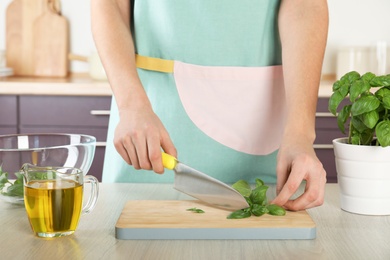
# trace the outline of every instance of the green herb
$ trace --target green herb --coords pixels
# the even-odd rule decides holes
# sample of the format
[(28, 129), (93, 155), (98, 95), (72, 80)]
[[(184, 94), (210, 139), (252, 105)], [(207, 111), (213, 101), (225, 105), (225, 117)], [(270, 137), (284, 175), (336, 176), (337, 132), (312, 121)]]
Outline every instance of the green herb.
[(272, 215), (281, 216), (285, 215), (286, 213), (285, 209), (275, 204), (271, 204), (266, 207), (268, 211), (268, 214)]
[(231, 186), (236, 190), (242, 195), (245, 197), (249, 197), (252, 191), (250, 185), (244, 180), (240, 180), (238, 181)]
[[(390, 145), (390, 75), (377, 76), (369, 71), (361, 76), (358, 72), (352, 71), (347, 73), (333, 84), (333, 93), (329, 100), (328, 108), (331, 113), (337, 117), (338, 126), (341, 132), (345, 134), (346, 126), (349, 118), (349, 124), (348, 143), (358, 145), (378, 145), (385, 147)], [(339, 109), (341, 101), (348, 102)], [(377, 88), (374, 93), (373, 88)]]
[(231, 213), (227, 218), (230, 219), (238, 219), (247, 218), (251, 216), (251, 212), (249, 211), (244, 210), (246, 209), (240, 209), (242, 210), (238, 210)]
[(244, 180), (239, 180), (231, 186), (240, 193), (245, 198), (249, 205), (248, 208), (238, 210), (233, 212), (226, 217), (229, 219), (238, 219), (247, 218), (253, 215), (258, 217), (263, 215), (268, 214), (278, 216), (282, 216), (286, 214), (285, 209), (277, 205), (273, 204), (269, 204), (266, 194), (269, 187), (260, 179), (256, 179), (256, 185), (254, 189), (251, 189), (249, 183)]
[(196, 207), (187, 209), (187, 211), (191, 211), (195, 213), (204, 213), (206, 212), (201, 209), (195, 208)]
[(254, 204), (251, 209), (251, 213), (256, 216), (260, 216), (270, 212), (266, 206), (263, 206), (258, 204)]
[(22, 197), (24, 193), (23, 184), (23, 176), (19, 173), (14, 173), (17, 178), (14, 182), (9, 181), (8, 177), (8, 173), (3, 171), (1, 165), (0, 167), (0, 192), (2, 195), (9, 196), (18, 196)]

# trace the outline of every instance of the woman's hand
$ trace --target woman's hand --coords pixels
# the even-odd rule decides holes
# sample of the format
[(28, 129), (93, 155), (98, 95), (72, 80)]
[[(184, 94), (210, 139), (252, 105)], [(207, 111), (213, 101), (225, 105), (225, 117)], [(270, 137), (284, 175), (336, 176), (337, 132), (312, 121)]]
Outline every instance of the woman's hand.
[(130, 0), (93, 0), (91, 4), (92, 27), (93, 37), (115, 98), (120, 114), (120, 121), (116, 129), (114, 139), (114, 144), (118, 152), (125, 161), (136, 169), (152, 170), (161, 174), (164, 170), (162, 163), (161, 152), (161, 148), (167, 153), (177, 157), (175, 148), (165, 128), (158, 117), (153, 111), (149, 100), (144, 90), (136, 69), (134, 45), (130, 29), (131, 13), (132, 15)]
[(114, 139), (114, 144), (118, 152), (125, 161), (136, 169), (152, 170), (157, 173), (163, 173), (164, 169), (161, 156), (161, 148), (167, 153), (177, 157), (177, 153), (168, 133), (160, 120), (150, 107), (144, 107), (140, 109), (130, 108), (120, 111), (120, 121), (116, 128)]
[[(328, 26), (328, 9), (326, 0), (319, 0), (315, 1), (307, 0), (292, 1), (282, 0), (279, 12), (278, 23), (282, 47), (282, 55), (287, 111), (286, 120), (283, 137), (277, 160), (277, 196), (273, 202), (292, 210), (299, 210), (322, 205), (324, 198), (324, 192), (326, 180), (326, 174), (313, 149), (313, 143), (315, 139), (315, 115), (318, 96), (318, 91), (327, 36)], [(304, 179), (306, 182), (305, 192), (299, 197), (294, 200), (290, 200)]]
[[(277, 183), (276, 188), (277, 196), (272, 203), (278, 204), (290, 210), (301, 210), (322, 205), (324, 200), (324, 196), (326, 180), (326, 173), (321, 163), (315, 153), (312, 144), (303, 140), (296, 139), (292, 142), (285, 141), (279, 151), (277, 159)], [(294, 200), (290, 200), (297, 190), (304, 179), (306, 182), (304, 193)]]

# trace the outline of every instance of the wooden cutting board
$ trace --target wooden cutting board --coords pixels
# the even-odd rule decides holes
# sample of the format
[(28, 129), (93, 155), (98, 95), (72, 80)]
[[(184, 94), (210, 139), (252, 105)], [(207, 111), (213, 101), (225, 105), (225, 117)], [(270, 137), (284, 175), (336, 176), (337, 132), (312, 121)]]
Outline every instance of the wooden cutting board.
[(33, 56), (33, 21), (44, 11), (46, 0), (13, 0), (8, 6), (6, 12), (6, 54), (7, 66), (13, 69), (15, 75), (22, 75), (20, 76), (30, 75), (30, 76), (34, 74)]
[(54, 2), (50, 2), (44, 12), (34, 22), (33, 28), (34, 40), (34, 48), (33, 52), (34, 66), (34, 76), (59, 77), (66, 77), (68, 73), (68, 58), (69, 46), (68, 37), (69, 31), (67, 19), (59, 14), (57, 12), (54, 8)]
[[(58, 8), (59, 4), (59, 0), (13, 0), (8, 6), (6, 12), (6, 58), (7, 66), (13, 69), (15, 75), (20, 76), (63, 76), (67, 74), (68, 68), (68, 62), (67, 58), (68, 50), (68, 25), (66, 19), (57, 13), (54, 13), (50, 16), (43, 16), (48, 10), (49, 1)], [(63, 48), (66, 48), (66, 55), (63, 54)], [(42, 23), (46, 23), (44, 27)], [(55, 53), (53, 49), (57, 50)]]
[[(225, 210), (212, 207), (198, 200), (175, 200), (171, 201), (157, 200), (141, 200), (137, 201), (128, 201), (125, 206), (115, 226), (116, 232), (116, 238), (121, 239), (314, 239), (316, 236), (316, 226), (309, 214), (305, 211), (291, 212), (287, 212), (285, 216), (273, 216), (268, 214), (258, 217), (253, 216), (245, 219), (226, 219), (230, 212)], [(205, 213), (195, 213), (186, 210), (194, 207), (199, 208), (205, 211)]]

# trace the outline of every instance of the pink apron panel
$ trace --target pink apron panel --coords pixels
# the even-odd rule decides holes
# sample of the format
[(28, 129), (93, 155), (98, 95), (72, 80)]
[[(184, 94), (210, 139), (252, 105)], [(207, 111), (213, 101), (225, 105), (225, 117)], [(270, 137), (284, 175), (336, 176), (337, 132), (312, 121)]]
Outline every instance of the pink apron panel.
[(255, 155), (268, 155), (279, 148), (284, 127), (285, 115), (285, 95), (282, 66), (254, 67), (224, 67), (200, 66), (174, 61), (174, 76), (180, 98), (186, 112), (195, 125), (211, 138), (224, 145), (238, 151)]

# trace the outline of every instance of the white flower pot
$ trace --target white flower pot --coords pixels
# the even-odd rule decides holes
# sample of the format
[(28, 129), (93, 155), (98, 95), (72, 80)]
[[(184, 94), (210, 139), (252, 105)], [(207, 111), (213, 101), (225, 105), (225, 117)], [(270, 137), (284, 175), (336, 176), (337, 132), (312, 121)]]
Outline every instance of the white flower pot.
[(341, 138), (333, 140), (339, 188), (340, 188), (340, 204), (342, 209), (349, 212), (367, 215), (390, 215), (390, 147), (385, 148), (378, 146), (363, 146), (347, 144), (347, 138)]

